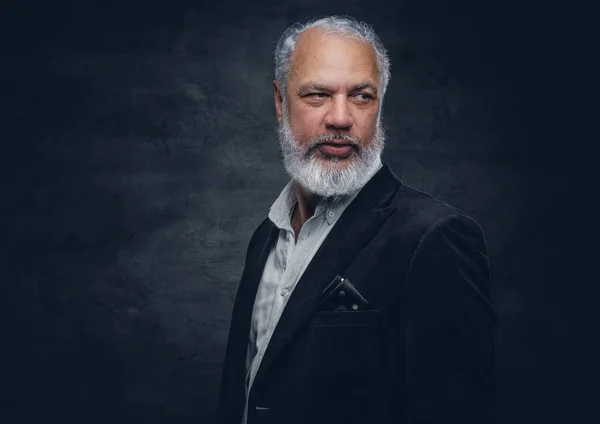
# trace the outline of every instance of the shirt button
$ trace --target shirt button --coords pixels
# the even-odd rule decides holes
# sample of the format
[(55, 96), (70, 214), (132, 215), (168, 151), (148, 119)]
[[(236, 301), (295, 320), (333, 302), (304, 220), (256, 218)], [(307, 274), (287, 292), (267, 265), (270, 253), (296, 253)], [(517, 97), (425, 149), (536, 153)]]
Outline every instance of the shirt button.
[(285, 287), (281, 289), (280, 294), (283, 298), (287, 293), (288, 289), (289, 288)]
[(332, 218), (336, 215), (335, 214), (333, 211), (329, 211), (328, 214), (329, 217)]
[(346, 295), (345, 291), (341, 290), (339, 293), (339, 297), (340, 296), (342, 297)]

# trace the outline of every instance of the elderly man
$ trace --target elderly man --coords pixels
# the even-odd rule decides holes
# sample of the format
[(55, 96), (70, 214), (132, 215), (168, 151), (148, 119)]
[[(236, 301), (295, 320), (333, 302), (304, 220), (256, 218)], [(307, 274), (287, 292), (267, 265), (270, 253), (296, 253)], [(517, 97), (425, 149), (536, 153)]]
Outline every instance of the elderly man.
[(235, 302), (223, 372), (218, 411), (219, 424), (306, 423), (486, 423), (492, 421), (496, 381), (494, 372), (496, 316), (490, 302), (489, 273), (485, 238), (478, 224), (462, 212), (402, 183), (381, 160), (384, 140), (381, 117), (383, 99), (390, 77), (389, 59), (378, 37), (369, 26), (348, 17), (335, 16), (294, 25), (285, 31), (276, 47), (274, 97), (284, 166), (291, 178), (250, 240), (243, 274)]

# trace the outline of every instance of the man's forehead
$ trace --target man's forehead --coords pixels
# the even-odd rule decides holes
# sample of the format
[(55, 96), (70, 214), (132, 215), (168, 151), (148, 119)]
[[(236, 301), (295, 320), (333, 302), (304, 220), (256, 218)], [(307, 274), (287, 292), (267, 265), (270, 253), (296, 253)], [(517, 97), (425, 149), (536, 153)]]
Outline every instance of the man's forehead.
[(316, 26), (318, 27), (313, 27), (306, 30), (299, 35), (297, 41), (296, 45), (297, 47), (303, 43), (306, 43), (322, 37), (326, 35), (326, 29), (322, 27)]
[(341, 73), (354, 75), (356, 80), (353, 84), (357, 84), (366, 80), (377, 80), (379, 72), (375, 52), (372, 45), (349, 37), (335, 34), (326, 34), (324, 28), (314, 27), (300, 35), (294, 52), (292, 56), (292, 74), (295, 74), (297, 82), (301, 80), (306, 81), (307, 76), (313, 82), (320, 80), (324, 83), (333, 74)]
[(370, 43), (364, 42), (348, 35), (344, 35), (327, 32), (325, 28), (319, 27), (313, 27), (300, 34), (297, 40), (293, 56), (306, 55), (310, 55), (323, 48), (324, 43), (331, 42), (337, 42), (350, 45), (361, 46), (365, 52), (370, 51), (374, 55), (374, 51)]

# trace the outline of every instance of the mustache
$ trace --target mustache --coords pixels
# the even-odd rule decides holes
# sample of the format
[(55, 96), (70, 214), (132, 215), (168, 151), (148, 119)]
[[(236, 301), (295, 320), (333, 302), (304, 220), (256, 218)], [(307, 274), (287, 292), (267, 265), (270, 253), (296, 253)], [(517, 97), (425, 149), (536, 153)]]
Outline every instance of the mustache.
[(360, 138), (351, 136), (349, 134), (328, 132), (320, 135), (311, 140), (307, 145), (306, 149), (306, 153), (309, 153), (320, 145), (331, 141), (340, 142), (350, 145), (358, 151), (362, 150), (362, 141)]

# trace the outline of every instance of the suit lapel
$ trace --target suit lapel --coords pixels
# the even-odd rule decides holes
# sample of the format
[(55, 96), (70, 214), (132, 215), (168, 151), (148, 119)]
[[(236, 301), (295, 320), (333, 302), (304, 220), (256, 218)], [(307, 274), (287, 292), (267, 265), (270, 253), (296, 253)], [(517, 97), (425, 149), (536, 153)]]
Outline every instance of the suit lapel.
[(390, 215), (394, 208), (388, 202), (401, 184), (385, 163), (378, 173), (374, 175), (344, 212), (322, 244), (297, 284), (278, 322), (254, 381), (253, 388), (259, 384), (261, 377), (277, 355), (294, 334), (318, 306), (321, 292), (337, 274), (342, 274), (364, 246), (373, 238), (377, 231)]
[(252, 312), (255, 298), (265, 264), (272, 246), (276, 239), (278, 232), (278, 228), (268, 219), (263, 222), (262, 230), (257, 232), (256, 241), (257, 246), (249, 247), (249, 251), (253, 255), (248, 257), (246, 264), (246, 269), (240, 283), (235, 303), (237, 310), (233, 310), (231, 328), (240, 332), (240, 337), (234, 338), (247, 345), (250, 328)]
[(271, 248), (278, 234), (278, 228), (267, 218), (257, 230), (248, 248), (248, 255), (236, 298), (232, 315), (230, 330), (224, 367), (220, 405), (223, 414), (230, 414), (234, 416), (234, 420), (239, 421), (243, 412), (244, 399), (245, 361), (247, 351), (253, 307), (255, 298), (262, 273)]

